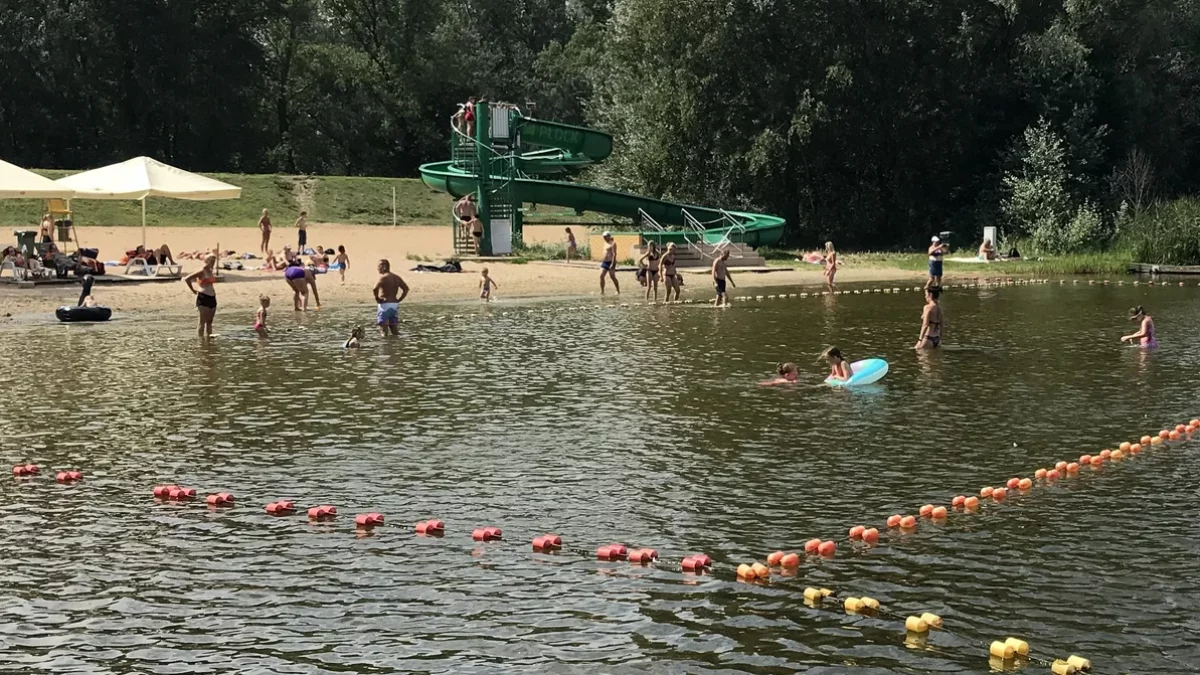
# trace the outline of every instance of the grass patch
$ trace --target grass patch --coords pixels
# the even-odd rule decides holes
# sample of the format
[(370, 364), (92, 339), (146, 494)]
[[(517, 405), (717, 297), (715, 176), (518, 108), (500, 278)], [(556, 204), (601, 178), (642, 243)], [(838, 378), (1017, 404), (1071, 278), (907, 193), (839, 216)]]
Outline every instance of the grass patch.
[[(945, 274), (1019, 275), (1125, 274), (1132, 257), (1129, 249), (1122, 247), (1107, 251), (1056, 256), (1036, 256), (1013, 261), (995, 262), (988, 264), (944, 261)], [(856, 253), (839, 253), (839, 258), (847, 267), (898, 269), (920, 272), (928, 270), (928, 256), (923, 252), (860, 252)], [(765, 249), (759, 250), (769, 265), (796, 266), (803, 255), (810, 252), (805, 250)], [(812, 269), (820, 269), (817, 265), (812, 265)]]
[[(566, 244), (531, 243), (514, 246), (513, 255), (525, 261), (566, 261)], [(577, 246), (577, 254), (572, 260), (589, 259), (589, 249), (587, 244)]]
[[(392, 225), (392, 189), (396, 191), (396, 218), (399, 225), (446, 225), (449, 219), (452, 202), (448, 195), (430, 189), (418, 179), (322, 176), (294, 176), (214, 173), (205, 175), (241, 187), (243, 191), (240, 200), (188, 201), (151, 197), (146, 204), (147, 224), (157, 226), (199, 226), (256, 227), (262, 208), (269, 209), (275, 227), (289, 227), (301, 210), (308, 210), (310, 222), (368, 225)], [(84, 200), (72, 200), (73, 218), (77, 226), (135, 226), (141, 224), (141, 205), (135, 201)], [(0, 200), (0, 225), (36, 229), (42, 210), (42, 200)], [(76, 172), (67, 170), (34, 170), (39, 174), (56, 179)]]

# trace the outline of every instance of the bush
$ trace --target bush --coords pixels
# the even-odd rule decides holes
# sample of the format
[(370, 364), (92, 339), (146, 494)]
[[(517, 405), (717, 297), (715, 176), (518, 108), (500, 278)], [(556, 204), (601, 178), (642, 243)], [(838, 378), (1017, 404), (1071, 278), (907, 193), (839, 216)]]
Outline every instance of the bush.
[(1136, 262), (1159, 264), (1200, 265), (1200, 200), (1185, 198), (1156, 205), (1134, 216), (1126, 229), (1126, 236)]

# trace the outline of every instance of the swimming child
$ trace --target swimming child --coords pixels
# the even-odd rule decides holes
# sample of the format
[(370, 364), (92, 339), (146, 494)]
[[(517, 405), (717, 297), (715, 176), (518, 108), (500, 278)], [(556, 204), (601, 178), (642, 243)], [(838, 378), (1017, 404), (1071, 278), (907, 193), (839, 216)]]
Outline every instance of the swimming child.
[(1136, 333), (1121, 337), (1122, 342), (1129, 342), (1135, 340), (1140, 340), (1140, 346), (1144, 348), (1157, 348), (1158, 346), (1155, 335), (1155, 325), (1152, 317), (1148, 316), (1142, 306), (1137, 306), (1129, 310), (1129, 321), (1137, 320), (1141, 322), (1140, 330)]
[(350, 336), (343, 344), (343, 349), (358, 348), (361, 346), (361, 339), (366, 336), (364, 326), (360, 325), (354, 328)]
[(498, 288), (498, 283), (489, 277), (488, 269), (485, 266), (481, 271), (481, 275), (479, 284), (480, 290), (480, 298), (486, 301), (490, 302), (491, 298), (491, 291), (493, 287)]
[(852, 369), (849, 363), (845, 359), (840, 351), (837, 347), (829, 347), (820, 356), (832, 367), (828, 378), (844, 381), (849, 380), (853, 375)]
[(260, 338), (264, 338), (268, 337), (269, 333), (266, 327), (267, 314), (270, 303), (270, 298), (265, 295), (260, 295), (260, 306), (256, 312), (253, 330), (257, 333)]
[(788, 362), (777, 364), (777, 371), (778, 377), (759, 383), (763, 386), (770, 386), (783, 384), (796, 383), (798, 376), (798, 368), (794, 363)]
[(349, 259), (347, 254), (343, 245), (339, 245), (337, 249), (338, 253), (335, 259), (334, 263), (339, 271), (341, 283), (345, 284), (345, 274), (348, 269)]

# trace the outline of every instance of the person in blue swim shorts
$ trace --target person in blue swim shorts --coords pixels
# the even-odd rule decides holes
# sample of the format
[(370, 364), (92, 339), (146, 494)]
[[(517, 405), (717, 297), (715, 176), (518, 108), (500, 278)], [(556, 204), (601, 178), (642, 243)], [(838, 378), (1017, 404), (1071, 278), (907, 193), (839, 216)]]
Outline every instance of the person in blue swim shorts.
[(605, 245), (601, 265), (600, 286), (601, 294), (605, 295), (606, 277), (611, 279), (616, 293), (620, 295), (619, 283), (615, 274), (617, 266), (617, 247), (616, 243), (613, 239), (611, 232), (605, 231), (602, 235)]
[(382, 258), (377, 265), (380, 276), (373, 290), (373, 294), (378, 306), (377, 313), (377, 323), (382, 335), (398, 335), (399, 316), (398, 315), (399, 303), (405, 299), (409, 292), (409, 288), (402, 278), (390, 271), (390, 262)]

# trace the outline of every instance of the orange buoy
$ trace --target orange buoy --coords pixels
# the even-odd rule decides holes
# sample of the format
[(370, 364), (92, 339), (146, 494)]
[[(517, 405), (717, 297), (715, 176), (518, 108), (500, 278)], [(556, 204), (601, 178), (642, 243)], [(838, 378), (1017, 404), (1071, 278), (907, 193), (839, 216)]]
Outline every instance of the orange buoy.
[(994, 489), (990, 487), (985, 487), (980, 490), (980, 497), (985, 498), (992, 496)]
[(1177, 424), (1175, 428), (1175, 431), (1181, 434), (1185, 433), (1187, 429), (1186, 425), (1181, 424)]
[(780, 562), (781, 566), (785, 568), (795, 568), (799, 566), (800, 562), (800, 558), (798, 554), (794, 553), (788, 553), (783, 556)]
[(1190, 421), (1190, 425), (1194, 428), (1200, 428), (1200, 419), (1193, 419)]
[(1034, 475), (1035, 479), (1044, 479), (1047, 474), (1047, 470), (1043, 468), (1040, 468), (1036, 470)]
[(912, 516), (904, 516), (900, 522), (900, 527), (903, 529), (915, 529), (917, 525), (916, 518)]
[[(736, 569), (736, 574), (739, 579), (753, 579), (757, 577), (756, 573), (750, 565), (742, 563)], [(605, 550), (605, 547), (601, 548)]]
[(1176, 441), (1181, 440), (1181, 434), (1176, 431), (1170, 431), (1168, 435), (1169, 440)]
[(1079, 458), (1079, 465), (1087, 465), (1091, 464), (1093, 457), (1085, 454)]
[(681, 562), (681, 567), (683, 571), (688, 572), (701, 573), (704, 567), (698, 560), (693, 557), (685, 557)]
[(995, 501), (1000, 501), (1006, 498), (1007, 494), (1007, 488), (998, 488), (994, 490), (992, 496)]
[(1021, 480), (1021, 479), (1017, 477), (1013, 477), (1008, 480), (1006, 484), (1007, 489), (1011, 490), (1017, 488)]
[(1165, 429), (1159, 432), (1158, 436), (1160, 439), (1165, 440), (1169, 437), (1170, 431), (1169, 431)]
[(1053, 469), (1048, 471), (1045, 478), (1049, 481), (1053, 481), (1059, 479), (1061, 476), (1061, 472), (1057, 469)]
[(857, 525), (850, 528), (849, 533), (849, 537), (852, 539), (861, 539), (864, 532), (866, 528), (861, 525)]
[(1123, 452), (1129, 452), (1131, 448), (1131, 443), (1127, 442), (1122, 442), (1117, 448)]
[(920, 507), (919, 512), (920, 517), (930, 517), (933, 511), (934, 507), (932, 504), (927, 504)]
[(1102, 459), (1107, 459), (1111, 456), (1112, 452), (1110, 449), (1103, 449), (1099, 455)]
[(231, 495), (227, 493), (218, 493), (216, 494), (211, 494), (206, 497), (206, 503), (211, 506), (224, 506), (232, 503)]
[(833, 556), (836, 551), (836, 543), (832, 541), (825, 541), (820, 544), (818, 551), (820, 555), (828, 557)]
[(1135, 443), (1131, 445), (1129, 450), (1130, 454), (1139, 454), (1143, 448), (1141, 444)]
[(979, 505), (979, 498), (973, 496), (967, 497), (964, 501), (964, 509), (972, 511), (977, 510)]
[(878, 542), (879, 538), (879, 531), (875, 528), (868, 528), (864, 530), (862, 537), (863, 541), (871, 544)]
[(1065, 471), (1068, 463), (1064, 461), (1057, 461), (1054, 468), (1060, 472)]
[(1157, 436), (1150, 438), (1150, 445), (1156, 446), (1163, 444), (1163, 439)]
[(631, 563), (642, 564), (648, 564), (658, 560), (658, 555), (656, 549), (638, 549), (629, 553), (628, 559)]
[(282, 500), (265, 505), (265, 509), (268, 514), (275, 515), (289, 515), (295, 511), (294, 503), (289, 500)]
[(1124, 452), (1119, 449), (1117, 449), (1110, 455), (1110, 459), (1114, 461), (1118, 461), (1122, 459), (1126, 456)]
[(947, 518), (948, 512), (945, 506), (938, 506), (933, 509), (931, 516), (935, 520), (943, 520)]
[(964, 495), (956, 495), (952, 500), (952, 507), (959, 508), (963, 506), (965, 502), (966, 498)]
[(1073, 462), (1067, 464), (1066, 469), (1067, 473), (1071, 474), (1076, 473), (1080, 470), (1080, 464)]
[(804, 547), (805, 552), (810, 554), (817, 552), (822, 540), (814, 538), (807, 541)]
[(1140, 442), (1143, 446), (1151, 444), (1152, 437), (1147, 435), (1140, 438)]
[(1018, 483), (1018, 488), (1022, 490), (1029, 490), (1032, 486), (1032, 481), (1027, 478), (1022, 478)]
[(760, 563), (755, 562), (751, 565), (751, 569), (754, 575), (761, 579), (769, 578), (770, 574), (770, 571), (768, 567)]
[(1105, 458), (1099, 456), (1095, 456), (1092, 458), (1091, 465), (1094, 467), (1098, 467), (1102, 465), (1106, 461)]
[(889, 528), (898, 527), (903, 517), (899, 515), (893, 515), (889, 516), (886, 522)]
[(355, 516), (355, 523), (357, 528), (362, 529), (369, 529), (384, 523), (384, 518), (383, 514), (376, 512), (360, 514)]
[(771, 566), (776, 566), (780, 565), (781, 561), (785, 554), (781, 551), (776, 551), (768, 555), (767, 560), (767, 564)]
[(311, 520), (324, 520), (331, 519), (336, 516), (337, 510), (335, 506), (329, 505), (312, 506), (307, 512), (308, 518)]
[(157, 498), (164, 499), (169, 498), (169, 491), (178, 486), (170, 485), (158, 485), (153, 488), (153, 496)]

